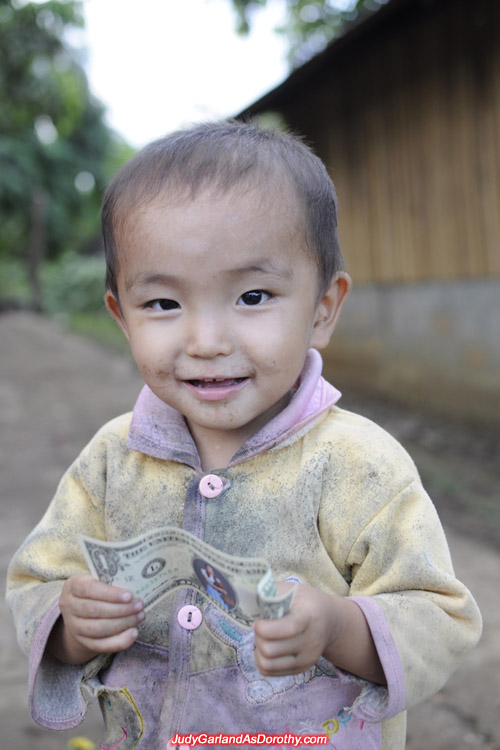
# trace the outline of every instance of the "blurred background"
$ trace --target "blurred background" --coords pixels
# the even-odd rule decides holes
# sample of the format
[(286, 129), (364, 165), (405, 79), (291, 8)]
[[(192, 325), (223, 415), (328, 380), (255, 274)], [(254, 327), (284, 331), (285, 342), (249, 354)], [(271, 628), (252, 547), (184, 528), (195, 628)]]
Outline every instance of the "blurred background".
[[(47, 2), (0, 0), (0, 416), (3, 431), (0, 452), (0, 554), (2, 567), (43, 512), (63, 471), (104, 420), (130, 408), (141, 385), (121, 333), (103, 306), (104, 263), (98, 212), (106, 182), (136, 149), (170, 131), (196, 121), (226, 117), (256, 117), (267, 127), (287, 127), (303, 135), (326, 164), (338, 189), (341, 245), (355, 285), (325, 358), (325, 375), (344, 391), (342, 404), (375, 419), (397, 436), (410, 451), (446, 525), (459, 574), (474, 591), (486, 617), (485, 638), (461, 674), (432, 701), (410, 716), (408, 749), (500, 748), (500, 605), (495, 604), (500, 574), (500, 111), (500, 4), (495, 0), (159, 0), (51, 0)], [(10, 615), (2, 610), (2, 619), (8, 622), (0, 672), (2, 726), (9, 727), (0, 744), (8, 748), (64, 748), (71, 739), (32, 726), (25, 710), (25, 661), (17, 649)]]
[(355, 287), (326, 361), (352, 381), (385, 394), (474, 421), (500, 423), (500, 349), (498, 345), (500, 273), (500, 4), (494, 0), (269, 0), (191, 0), (181, 3), (147, 0), (140, 6), (127, 0), (100, 0), (36, 2), (5, 0), (0, 5), (0, 304), (2, 308), (25, 307), (57, 317), (66, 325), (118, 346), (122, 343), (102, 308), (102, 251), (97, 213), (107, 180), (135, 149), (177, 127), (199, 120), (233, 116), (253, 116), (272, 127), (288, 127), (305, 136), (330, 169), (339, 194), (341, 243)]

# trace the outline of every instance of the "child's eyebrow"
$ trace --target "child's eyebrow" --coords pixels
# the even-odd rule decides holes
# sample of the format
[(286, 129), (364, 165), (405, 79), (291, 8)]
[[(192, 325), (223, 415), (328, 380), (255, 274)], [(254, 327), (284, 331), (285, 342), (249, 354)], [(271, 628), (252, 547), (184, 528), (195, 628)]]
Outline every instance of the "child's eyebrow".
[(252, 273), (262, 273), (287, 278), (291, 278), (293, 275), (293, 270), (291, 267), (284, 264), (277, 264), (271, 261), (265, 260), (261, 262), (257, 262), (234, 268), (228, 270), (227, 275), (234, 277), (243, 276)]
[(174, 286), (180, 283), (181, 279), (178, 276), (170, 274), (154, 273), (155, 274), (142, 275), (126, 280), (125, 285), (126, 290), (129, 291), (134, 288), (140, 287), (144, 287), (152, 285), (170, 285)]
[[(277, 276), (283, 278), (289, 279), (293, 277), (293, 269), (285, 264), (278, 264), (265, 260), (264, 261), (229, 269), (224, 273), (231, 277), (235, 278), (254, 273), (259, 273)], [(134, 278), (126, 280), (125, 287), (127, 291), (140, 287), (145, 287), (153, 285), (178, 286), (182, 285), (182, 277), (174, 274), (153, 273), (151, 274), (138, 275)]]

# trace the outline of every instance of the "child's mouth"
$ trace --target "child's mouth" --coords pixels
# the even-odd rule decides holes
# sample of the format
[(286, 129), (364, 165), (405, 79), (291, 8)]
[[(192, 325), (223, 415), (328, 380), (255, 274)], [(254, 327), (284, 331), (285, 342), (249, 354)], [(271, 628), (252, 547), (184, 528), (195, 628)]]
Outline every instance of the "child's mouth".
[(184, 386), (201, 400), (215, 402), (229, 399), (237, 395), (246, 385), (250, 381), (250, 377), (236, 377), (232, 378), (215, 378), (189, 379), (184, 381)]
[(195, 387), (200, 388), (215, 388), (228, 387), (236, 385), (242, 382), (247, 379), (242, 377), (243, 378), (208, 378), (199, 380), (195, 379), (187, 381), (188, 382)]

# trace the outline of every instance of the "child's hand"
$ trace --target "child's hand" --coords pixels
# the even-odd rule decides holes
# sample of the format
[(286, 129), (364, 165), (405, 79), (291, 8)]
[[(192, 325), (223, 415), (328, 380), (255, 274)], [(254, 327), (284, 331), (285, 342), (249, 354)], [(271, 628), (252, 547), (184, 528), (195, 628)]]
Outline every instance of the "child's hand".
[[(255, 663), (263, 675), (276, 676), (300, 673), (312, 667), (329, 645), (338, 635), (344, 626), (344, 619), (342, 611), (336, 613), (337, 598), (309, 586), (299, 584), (290, 611), (282, 618), (274, 620), (260, 620), (254, 623), (255, 643)], [(284, 593), (292, 584), (278, 584), (279, 593)]]
[(127, 590), (105, 584), (96, 580), (89, 574), (78, 574), (65, 581), (59, 603), (62, 616), (52, 631), (48, 644), (48, 648), (51, 654), (65, 663), (78, 664), (84, 663), (100, 653), (114, 653), (128, 648), (138, 637), (137, 625), (145, 618), (143, 604)]
[[(282, 618), (275, 620), (259, 620), (254, 623), (255, 645), (254, 657), (257, 666), (262, 675), (275, 676), (295, 674), (309, 670), (321, 655), (336, 666), (375, 682), (385, 683), (385, 678), (371, 634), (361, 609), (347, 598), (331, 595), (306, 585), (299, 585), (289, 612)], [(290, 588), (291, 584), (279, 584), (280, 594)]]

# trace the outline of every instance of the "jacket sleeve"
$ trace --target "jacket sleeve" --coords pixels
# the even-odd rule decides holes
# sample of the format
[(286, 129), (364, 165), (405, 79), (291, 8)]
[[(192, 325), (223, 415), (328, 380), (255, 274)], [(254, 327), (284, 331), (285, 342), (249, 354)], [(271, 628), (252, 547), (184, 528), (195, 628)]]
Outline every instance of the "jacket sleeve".
[(337, 568), (349, 585), (349, 594), (362, 610), (370, 628), (387, 680), (386, 695), (380, 690), (367, 690), (355, 710), (359, 718), (368, 721), (384, 721), (432, 696), (442, 687), (480, 637), (482, 627), (480, 613), (470, 591), (455, 577), (445, 535), (433, 504), (422, 485), (416, 467), (404, 448), (385, 431), (362, 417), (338, 410), (334, 415), (330, 465), (326, 477), (330, 489), (328, 502), (323, 504), (319, 519), (322, 540)]
[(95, 440), (83, 452), (63, 477), (53, 500), (43, 518), (16, 553), (9, 566), (7, 582), (7, 602), (14, 616), (19, 644), (30, 660), (29, 692), (30, 712), (35, 721), (48, 728), (63, 729), (78, 725), (85, 715), (87, 702), (80, 688), (85, 681), (93, 676), (102, 665), (103, 657), (97, 657), (86, 665), (78, 666), (63, 664), (45, 652), (46, 644), (51, 631), (60, 614), (58, 603), (64, 581), (71, 576), (88, 570), (76, 536), (77, 532), (104, 539), (104, 505), (106, 474), (105, 447), (101, 441)]
[(481, 618), (476, 603), (467, 588), (455, 577), (445, 536), (437, 514), (418, 479), (418, 477), (389, 500), (357, 537), (348, 554), (347, 563), (352, 571), (351, 594), (364, 612), (377, 645), (386, 623), (400, 660), (404, 682), (404, 709), (409, 708), (435, 694), (447, 681), (467, 653), (477, 642), (481, 633)]

